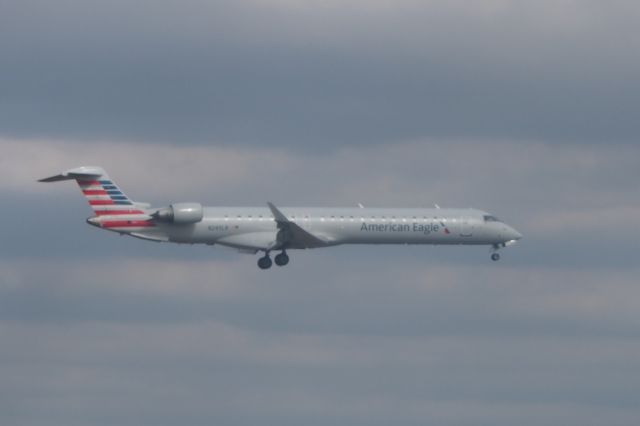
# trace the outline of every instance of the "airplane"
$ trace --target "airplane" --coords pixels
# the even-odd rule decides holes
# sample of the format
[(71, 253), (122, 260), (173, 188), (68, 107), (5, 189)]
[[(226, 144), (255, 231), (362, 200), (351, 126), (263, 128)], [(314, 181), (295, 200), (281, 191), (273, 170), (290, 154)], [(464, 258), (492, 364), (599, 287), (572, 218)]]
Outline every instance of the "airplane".
[(410, 244), (489, 245), (492, 261), (500, 260), (499, 250), (522, 239), (522, 234), (489, 213), (475, 209), (429, 208), (366, 208), (360, 204), (354, 208), (306, 207), (277, 207), (269, 201), (264, 207), (206, 207), (194, 202), (181, 202), (158, 208), (131, 200), (109, 177), (102, 168), (94, 166), (81, 166), (38, 181), (47, 182), (75, 180), (84, 194), (95, 214), (87, 219), (87, 223), (96, 227), (149, 241), (212, 245), (216, 244), (252, 254), (264, 252), (257, 262), (260, 269), (269, 269), (272, 265), (271, 252), (280, 252), (274, 257), (275, 265), (282, 266), (289, 264), (287, 250), (327, 247), (345, 244)]

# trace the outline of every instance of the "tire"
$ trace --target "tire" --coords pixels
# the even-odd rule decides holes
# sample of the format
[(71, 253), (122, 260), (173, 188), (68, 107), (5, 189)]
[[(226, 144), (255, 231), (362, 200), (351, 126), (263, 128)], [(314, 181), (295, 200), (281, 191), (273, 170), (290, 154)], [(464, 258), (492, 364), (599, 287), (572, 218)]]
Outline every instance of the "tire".
[(289, 256), (285, 253), (281, 253), (277, 255), (276, 255), (274, 259), (276, 265), (280, 266), (284, 266), (288, 264), (289, 262)]
[(272, 261), (270, 257), (266, 256), (259, 258), (257, 263), (259, 268), (265, 270), (265, 269), (269, 269), (272, 265)]

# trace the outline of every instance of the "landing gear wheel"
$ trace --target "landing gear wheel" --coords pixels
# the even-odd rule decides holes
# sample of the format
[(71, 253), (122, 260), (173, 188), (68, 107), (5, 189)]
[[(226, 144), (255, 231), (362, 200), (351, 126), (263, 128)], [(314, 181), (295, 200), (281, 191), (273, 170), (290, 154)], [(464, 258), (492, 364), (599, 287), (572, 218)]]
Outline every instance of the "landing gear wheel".
[(268, 269), (272, 266), (272, 262), (271, 258), (267, 255), (266, 255), (263, 257), (259, 258), (257, 263), (259, 268), (265, 270), (263, 269)]
[(284, 266), (288, 264), (289, 262), (289, 258), (287, 254), (283, 251), (283, 252), (275, 256), (274, 260), (277, 266)]
[(494, 261), (498, 261), (500, 258), (500, 254), (496, 253), (494, 253), (491, 255), (491, 259)]

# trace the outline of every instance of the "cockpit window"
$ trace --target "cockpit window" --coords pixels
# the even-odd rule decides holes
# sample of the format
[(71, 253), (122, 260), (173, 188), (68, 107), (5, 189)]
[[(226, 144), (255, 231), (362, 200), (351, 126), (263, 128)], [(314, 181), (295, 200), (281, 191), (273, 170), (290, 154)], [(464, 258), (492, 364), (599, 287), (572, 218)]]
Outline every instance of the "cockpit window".
[(485, 215), (484, 217), (484, 221), (487, 222), (499, 222), (499, 219), (497, 217), (490, 215)]

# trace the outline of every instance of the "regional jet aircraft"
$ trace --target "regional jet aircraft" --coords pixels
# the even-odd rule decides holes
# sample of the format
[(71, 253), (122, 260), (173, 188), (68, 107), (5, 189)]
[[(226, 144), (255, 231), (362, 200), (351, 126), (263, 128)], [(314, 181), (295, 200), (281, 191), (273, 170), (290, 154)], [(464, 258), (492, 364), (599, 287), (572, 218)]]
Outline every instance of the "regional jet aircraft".
[(492, 260), (497, 261), (500, 257), (498, 250), (514, 243), (522, 237), (520, 233), (491, 214), (477, 209), (421, 208), (366, 208), (362, 206), (351, 208), (279, 207), (269, 202), (263, 207), (206, 207), (194, 202), (175, 203), (163, 208), (152, 208), (150, 204), (131, 201), (100, 167), (82, 166), (39, 181), (43, 183), (75, 179), (96, 215), (87, 219), (88, 223), (99, 228), (150, 241), (213, 245), (217, 244), (253, 254), (264, 251), (257, 264), (262, 270), (272, 267), (271, 252), (280, 252), (273, 258), (277, 266), (289, 264), (287, 250), (327, 247), (343, 244), (432, 244), (489, 245)]

